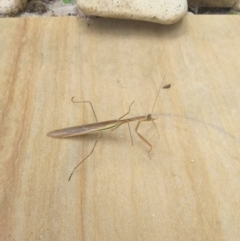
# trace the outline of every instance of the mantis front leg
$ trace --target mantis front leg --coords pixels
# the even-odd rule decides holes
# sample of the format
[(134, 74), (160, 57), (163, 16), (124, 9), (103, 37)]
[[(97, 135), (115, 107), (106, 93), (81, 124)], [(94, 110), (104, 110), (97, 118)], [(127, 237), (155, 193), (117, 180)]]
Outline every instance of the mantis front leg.
[(148, 152), (150, 155), (150, 153), (152, 149), (152, 145), (138, 132), (138, 128), (139, 128), (141, 122), (146, 121), (150, 121), (146, 119), (147, 120), (142, 120), (138, 122), (136, 127), (135, 130), (135, 131), (142, 141), (144, 141), (150, 148)]

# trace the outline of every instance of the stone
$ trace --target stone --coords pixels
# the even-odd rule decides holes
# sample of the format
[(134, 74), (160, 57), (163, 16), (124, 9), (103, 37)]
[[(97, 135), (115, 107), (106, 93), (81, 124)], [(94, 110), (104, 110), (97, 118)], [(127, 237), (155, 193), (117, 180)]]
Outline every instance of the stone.
[(86, 15), (113, 18), (129, 19), (146, 21), (158, 23), (163, 24), (171, 24), (175, 23), (179, 21), (186, 15), (188, 7), (187, 0), (100, 0), (77, 0), (77, 4), (82, 12)]
[(22, 11), (25, 7), (27, 3), (27, 0), (1, 0), (0, 3), (0, 14), (16, 14)]

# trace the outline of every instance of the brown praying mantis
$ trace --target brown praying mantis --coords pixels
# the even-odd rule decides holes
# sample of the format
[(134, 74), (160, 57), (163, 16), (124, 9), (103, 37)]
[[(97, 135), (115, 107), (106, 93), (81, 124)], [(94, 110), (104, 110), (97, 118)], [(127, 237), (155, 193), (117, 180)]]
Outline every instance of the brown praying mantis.
[(70, 181), (72, 176), (75, 171), (93, 152), (97, 143), (99, 138), (102, 131), (110, 130), (114, 130), (118, 128), (120, 126), (126, 123), (129, 125), (129, 123), (134, 121), (138, 121), (138, 122), (135, 128), (135, 131), (141, 140), (145, 142), (150, 148), (147, 153), (150, 153), (152, 149), (152, 145), (138, 132), (138, 129), (141, 123), (142, 122), (147, 121), (151, 121), (154, 123), (153, 121), (157, 119), (152, 117), (152, 113), (154, 109), (158, 96), (160, 92), (161, 88), (167, 89), (171, 87), (171, 85), (169, 84), (163, 86), (163, 84), (166, 74), (165, 75), (159, 89), (153, 105), (151, 114), (135, 117), (124, 119), (122, 118), (124, 117), (130, 113), (130, 111), (131, 107), (134, 102), (134, 101), (130, 104), (128, 112), (119, 118), (117, 119), (107, 121), (99, 122), (98, 121), (93, 107), (91, 102), (89, 101), (81, 101), (77, 102), (73, 101), (74, 96), (73, 98), (72, 96), (72, 102), (75, 103), (89, 103), (90, 105), (96, 120), (96, 123), (94, 123), (83, 125), (76, 126), (55, 130), (48, 133), (47, 132), (47, 136), (57, 138), (65, 138), (75, 136), (85, 135), (94, 133), (98, 133), (98, 135), (91, 151), (82, 161), (75, 166), (70, 175), (68, 180)]

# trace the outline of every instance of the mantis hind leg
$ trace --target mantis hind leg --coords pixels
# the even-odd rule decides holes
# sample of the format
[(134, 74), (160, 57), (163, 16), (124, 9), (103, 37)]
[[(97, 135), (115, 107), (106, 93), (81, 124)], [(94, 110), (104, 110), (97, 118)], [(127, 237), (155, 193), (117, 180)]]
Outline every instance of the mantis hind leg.
[[(68, 181), (70, 181), (72, 176), (77, 168), (87, 159), (91, 156), (97, 144), (98, 140), (100, 137), (101, 132), (99, 132), (94, 144), (94, 145), (90, 153), (79, 163), (75, 166), (70, 175)], [(74, 103), (86, 103), (90, 104), (92, 110), (95, 118), (96, 122), (98, 122), (97, 117), (92, 104), (90, 101), (74, 101), (74, 97), (72, 97), (71, 100)]]
[(70, 181), (72, 176), (77, 168), (87, 159), (91, 156), (97, 144), (98, 140), (100, 137), (101, 132), (99, 132), (94, 144), (94, 145), (90, 153), (79, 163), (75, 166), (70, 175), (68, 181)]
[(90, 104), (92, 110), (95, 118), (96, 122), (98, 122), (97, 117), (92, 104), (90, 101), (74, 101), (74, 97), (72, 97), (71, 100), (73, 103), (86, 103)]
[(141, 140), (145, 142), (150, 148), (148, 151), (149, 155), (152, 149), (152, 145), (138, 132), (138, 129), (140, 125), (140, 123), (144, 121), (143, 119), (142, 121), (140, 121), (137, 123), (137, 127), (136, 125), (135, 131)]

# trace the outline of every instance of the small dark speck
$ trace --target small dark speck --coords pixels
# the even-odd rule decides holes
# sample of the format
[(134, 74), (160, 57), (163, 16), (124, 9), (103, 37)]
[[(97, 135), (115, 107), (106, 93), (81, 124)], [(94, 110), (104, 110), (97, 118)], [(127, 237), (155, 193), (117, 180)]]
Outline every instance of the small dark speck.
[(171, 86), (171, 84), (166, 84), (168, 85), (165, 85), (161, 88), (165, 89), (169, 89)]

